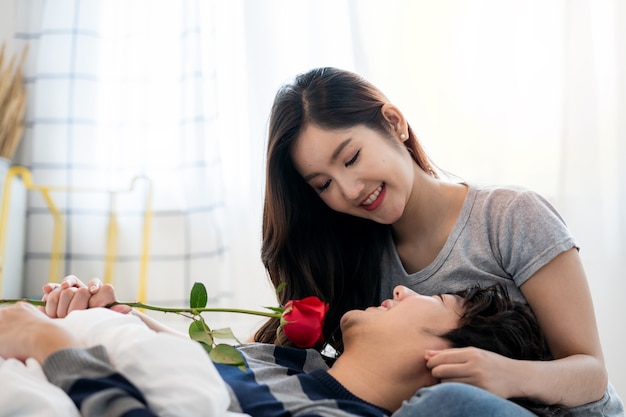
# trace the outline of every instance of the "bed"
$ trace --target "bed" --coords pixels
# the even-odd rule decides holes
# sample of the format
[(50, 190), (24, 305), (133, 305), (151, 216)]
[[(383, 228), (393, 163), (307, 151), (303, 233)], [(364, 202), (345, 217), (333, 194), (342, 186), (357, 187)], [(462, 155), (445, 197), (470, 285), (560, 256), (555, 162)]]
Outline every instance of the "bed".
[[(136, 316), (119, 314), (109, 310), (100, 308), (73, 312), (60, 322), (74, 330), (87, 346), (101, 344), (106, 346), (111, 360), (115, 367), (143, 392), (151, 409), (161, 416), (181, 417), (212, 416), (246, 417), (246, 414), (227, 412), (230, 398), (225, 385), (204, 350), (195, 342), (181, 337), (152, 331)], [(33, 359), (29, 359), (24, 363), (16, 359), (0, 359), (0, 417), (26, 416), (31, 417), (81, 417), (76, 408), (64, 392), (47, 381), (39, 364)]]

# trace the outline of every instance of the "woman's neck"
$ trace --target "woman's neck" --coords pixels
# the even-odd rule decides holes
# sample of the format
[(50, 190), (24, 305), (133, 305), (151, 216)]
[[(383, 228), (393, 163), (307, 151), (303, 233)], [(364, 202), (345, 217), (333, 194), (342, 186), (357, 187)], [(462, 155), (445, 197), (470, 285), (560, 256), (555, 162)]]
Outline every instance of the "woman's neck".
[(459, 217), (468, 188), (463, 184), (451, 183), (434, 178), (417, 168), (412, 192), (402, 217), (392, 225), (394, 239), (398, 253), (407, 272), (411, 273), (419, 271), (429, 265), (437, 256), (443, 247)]

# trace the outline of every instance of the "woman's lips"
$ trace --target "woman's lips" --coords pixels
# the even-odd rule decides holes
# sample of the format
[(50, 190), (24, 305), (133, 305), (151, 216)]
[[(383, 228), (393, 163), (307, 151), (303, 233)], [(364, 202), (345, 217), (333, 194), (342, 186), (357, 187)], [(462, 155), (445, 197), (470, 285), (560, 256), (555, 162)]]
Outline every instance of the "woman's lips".
[(372, 211), (377, 209), (381, 205), (385, 195), (386, 189), (384, 182), (375, 190), (362, 202), (360, 206), (364, 209), (368, 211)]

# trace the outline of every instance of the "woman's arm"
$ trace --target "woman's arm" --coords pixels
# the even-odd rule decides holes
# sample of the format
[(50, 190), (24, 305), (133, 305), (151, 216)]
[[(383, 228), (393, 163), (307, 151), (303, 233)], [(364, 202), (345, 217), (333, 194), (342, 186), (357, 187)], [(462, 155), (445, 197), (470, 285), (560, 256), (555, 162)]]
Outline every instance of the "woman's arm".
[(520, 287), (534, 312), (543, 331), (554, 359), (550, 361), (518, 361), (475, 348), (452, 349), (428, 353), (426, 357), (428, 366), (435, 377), (443, 381), (463, 382), (478, 386), (505, 398), (527, 397), (549, 404), (559, 404), (570, 407), (584, 404), (600, 399), (606, 390), (608, 379), (601, 348), (591, 295), (577, 249), (573, 248), (557, 256)]
[(556, 402), (566, 405), (578, 405), (600, 399), (605, 392), (608, 382), (592, 299), (585, 272), (577, 249), (572, 249), (559, 255), (540, 270), (520, 287), (536, 316), (547, 340), (554, 361), (532, 363), (528, 366), (529, 372), (525, 373), (528, 377), (520, 381), (523, 391), (531, 393), (533, 398), (538, 398), (548, 402)]

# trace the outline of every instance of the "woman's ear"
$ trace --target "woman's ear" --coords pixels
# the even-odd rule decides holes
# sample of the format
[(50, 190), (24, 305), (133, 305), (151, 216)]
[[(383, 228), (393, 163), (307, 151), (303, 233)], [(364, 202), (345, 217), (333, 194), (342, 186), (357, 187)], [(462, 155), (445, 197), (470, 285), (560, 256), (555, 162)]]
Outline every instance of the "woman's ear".
[(395, 136), (403, 143), (408, 137), (408, 127), (405, 119), (401, 111), (394, 105), (390, 103), (386, 103), (382, 106), (381, 111), (386, 120), (390, 123), (391, 127), (391, 131), (395, 133)]

